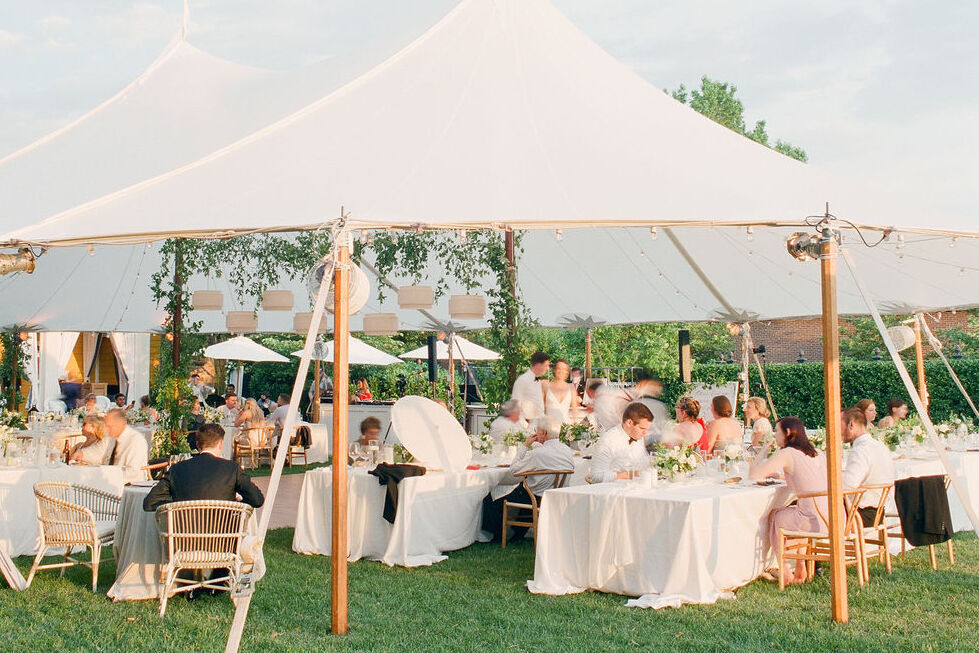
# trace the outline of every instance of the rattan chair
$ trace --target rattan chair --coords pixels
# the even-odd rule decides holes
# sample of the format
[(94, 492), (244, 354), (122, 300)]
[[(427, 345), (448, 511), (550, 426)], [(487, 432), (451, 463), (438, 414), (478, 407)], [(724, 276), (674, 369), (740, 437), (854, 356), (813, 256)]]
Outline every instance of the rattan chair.
[[(523, 486), (530, 499), (530, 503), (523, 503), (504, 501), (502, 515), (502, 548), (506, 548), (508, 527), (512, 526), (532, 528), (534, 540), (536, 546), (537, 524), (539, 511), (538, 498), (531, 492), (528, 482), (528, 476), (549, 475), (554, 477), (553, 489), (564, 487), (567, 477), (573, 474), (575, 470), (531, 470), (514, 474), (514, 477), (521, 478)], [(521, 520), (520, 511), (531, 510), (531, 521)]]
[[(241, 576), (243, 561), (240, 553), (242, 542), (246, 535), (246, 528), (254, 510), (251, 506), (238, 502), (209, 500), (176, 502), (162, 505), (157, 509), (156, 518), (163, 546), (164, 558), (161, 570), (160, 616), (164, 616), (168, 599), (173, 595), (199, 588), (226, 591), (233, 591)], [(223, 575), (205, 578), (204, 573), (210, 570), (223, 570)], [(194, 578), (180, 578), (179, 573), (185, 570), (194, 572)]]
[(859, 516), (855, 523), (861, 528), (864, 576), (869, 579), (869, 568), (866, 561), (873, 557), (884, 563), (887, 573), (892, 573), (892, 568), (890, 554), (887, 543), (888, 535), (888, 525), (885, 518), (886, 505), (893, 487), (892, 483), (861, 486), (866, 492), (880, 491), (880, 493), (876, 508), (874, 522), (869, 526), (865, 526)]
[[(778, 529), (776, 553), (779, 570), (779, 590), (785, 590), (784, 563), (789, 560), (805, 560), (808, 579), (813, 578), (816, 561), (830, 562), (830, 549), (828, 517), (815, 499), (827, 497), (827, 492), (797, 494), (797, 500), (813, 499), (820, 522), (821, 531), (809, 531)], [(865, 489), (844, 490), (843, 495), (845, 511), (843, 529), (845, 566), (857, 566), (858, 584), (862, 587), (865, 581), (861, 533), (856, 521), (861, 519), (857, 509)]]
[[(92, 591), (97, 591), (99, 567), (102, 547), (112, 545), (121, 497), (90, 487), (62, 482), (40, 482), (33, 485), (40, 532), (40, 545), (27, 579), (28, 587), (37, 571), (43, 569), (60, 568), (62, 576), (65, 568), (79, 564), (89, 567), (92, 571)], [(64, 548), (64, 561), (43, 566), (41, 562), (48, 550), (55, 548)], [(87, 547), (91, 552), (90, 563), (70, 557), (74, 547)]]
[[(901, 544), (901, 551), (900, 556), (905, 558), (907, 542), (903, 532), (900, 520), (900, 516), (896, 513), (886, 513), (884, 516), (888, 537), (897, 538)], [(935, 545), (928, 545), (930, 561), (933, 570), (937, 572), (938, 566)], [(946, 541), (947, 551), (950, 565), (954, 565), (955, 561), (954, 548), (952, 538)], [(946, 474), (944, 480), (946, 493), (951, 483), (951, 478)]]

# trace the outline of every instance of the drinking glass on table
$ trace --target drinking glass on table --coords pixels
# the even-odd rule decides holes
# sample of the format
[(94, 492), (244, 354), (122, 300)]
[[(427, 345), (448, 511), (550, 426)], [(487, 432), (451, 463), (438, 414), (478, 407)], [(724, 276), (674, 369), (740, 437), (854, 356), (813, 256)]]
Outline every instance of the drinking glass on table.
[(363, 452), (361, 444), (358, 442), (354, 442), (350, 444), (350, 457), (353, 465), (358, 466), (362, 458)]
[(376, 465), (378, 461), (377, 459), (379, 448), (379, 440), (375, 439), (371, 439), (367, 441), (366, 449), (368, 462), (372, 465)]

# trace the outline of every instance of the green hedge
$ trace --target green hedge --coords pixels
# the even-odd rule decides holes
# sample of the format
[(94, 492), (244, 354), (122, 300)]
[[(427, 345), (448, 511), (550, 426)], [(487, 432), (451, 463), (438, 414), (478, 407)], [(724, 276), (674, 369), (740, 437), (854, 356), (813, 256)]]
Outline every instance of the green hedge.
[[(765, 364), (766, 378), (779, 416), (798, 416), (810, 427), (822, 427), (825, 421), (824, 410), (823, 363)], [(875, 401), (880, 417), (884, 414), (886, 401), (894, 396), (903, 399), (911, 406), (909, 397), (892, 362), (887, 360), (875, 361), (861, 361), (843, 360), (841, 364), (841, 389), (843, 406), (851, 406), (864, 397)], [(940, 360), (925, 361), (925, 368), (930, 400), (929, 413), (933, 419), (944, 420), (951, 415), (971, 416), (972, 412)], [(693, 368), (693, 381), (709, 383), (722, 383), (736, 380), (740, 370), (740, 365), (700, 364)], [(975, 402), (979, 400), (979, 358), (964, 358), (951, 361), (952, 366)], [(664, 399), (671, 406), (684, 391), (684, 385), (676, 379), (665, 379)], [(751, 394), (765, 397), (756, 366), (752, 365), (749, 372)], [(912, 361), (908, 366), (912, 379), (916, 379), (916, 367)]]

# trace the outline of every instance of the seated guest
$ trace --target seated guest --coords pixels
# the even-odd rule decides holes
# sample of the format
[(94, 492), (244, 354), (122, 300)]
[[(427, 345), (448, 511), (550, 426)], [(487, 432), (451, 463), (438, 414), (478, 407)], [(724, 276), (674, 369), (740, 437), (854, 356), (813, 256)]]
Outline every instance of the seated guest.
[(159, 418), (159, 414), (151, 405), (149, 395), (143, 395), (140, 399), (140, 410), (146, 413), (149, 417), (151, 422), (156, 422)]
[[(867, 423), (865, 413), (858, 408), (854, 407), (844, 411), (842, 419), (842, 440), (851, 445), (842, 474), (843, 486), (848, 489), (854, 489), (865, 485), (892, 484), (895, 478), (895, 473), (892, 455), (887, 445), (872, 437), (867, 431)], [(877, 505), (880, 500), (880, 490), (867, 491), (860, 500), (859, 511), (865, 525), (872, 525), (876, 514)]]
[(592, 456), (592, 465), (587, 479), (589, 483), (599, 483), (622, 479), (632, 478), (632, 471), (645, 469), (649, 465), (644, 439), (653, 419), (652, 413), (648, 407), (638, 401), (627, 405), (623, 414), (621, 424), (605, 432), (596, 443)]
[(104, 419), (96, 415), (88, 415), (84, 419), (81, 429), (82, 433), (85, 437), (85, 441), (76, 445), (71, 451), (69, 460), (90, 465), (108, 465), (112, 451), (113, 441), (107, 437), (106, 427)]
[(224, 404), (217, 408), (222, 423), (233, 424), (237, 418), (239, 413), (238, 398), (235, 394), (230, 393), (225, 397)]
[(380, 441), (381, 423), (377, 417), (371, 416), (367, 416), (359, 425), (361, 435), (358, 441), (362, 446), (367, 446), (370, 441)]
[(241, 429), (235, 438), (238, 443), (254, 447), (264, 446), (264, 433), (262, 429), (266, 426), (265, 415), (254, 399), (247, 399), (238, 414), (233, 424)]
[(135, 404), (133, 401), (127, 408), (126, 403), (126, 396), (121, 393), (117, 393), (114, 398), (115, 407), (123, 408), (127, 413)]
[[(826, 463), (824, 455), (815, 449), (808, 439), (803, 422), (797, 417), (786, 417), (778, 421), (775, 428), (775, 438), (778, 450), (772, 457), (752, 464), (749, 473), (750, 480), (757, 480), (783, 473), (789, 490), (797, 494), (825, 492), (827, 487)], [(822, 513), (827, 516), (827, 503), (825, 498), (814, 499), (808, 498), (771, 512), (769, 526), (769, 538), (773, 551), (777, 548), (779, 527), (788, 530), (823, 531), (824, 527), (817, 511), (816, 500)], [(805, 582), (807, 575), (804, 560), (798, 560), (794, 570), (784, 570), (789, 584)]]
[(771, 423), (768, 418), (770, 414), (766, 401), (762, 398), (758, 397), (750, 397), (745, 403), (743, 408), (746, 419), (751, 426), (751, 446), (756, 448), (762, 447), (763, 443), (769, 440), (773, 431)]
[(521, 407), (519, 401), (511, 399), (501, 405), (499, 416), (492, 421), (490, 425), (489, 434), (497, 444), (502, 445), (507, 434), (513, 432), (526, 430), (528, 426), (527, 422), (521, 417)]
[(619, 387), (606, 384), (597, 388), (594, 404), (594, 414), (600, 429), (604, 431), (616, 427), (621, 423), (623, 412), (628, 404), (645, 396), (658, 396), (663, 387), (661, 382), (642, 372), (636, 376), (635, 385), (628, 387)]
[(263, 412), (266, 416), (272, 411), (276, 408), (276, 404), (270, 400), (267, 394), (263, 393), (257, 402), (258, 406), (263, 410)]
[(687, 446), (696, 444), (701, 441), (705, 434), (705, 427), (699, 418), (701, 406), (699, 401), (690, 396), (685, 396), (678, 399), (675, 407), (677, 424), (670, 433), (664, 434), (663, 439), (663, 444), (668, 447), (677, 446)]
[(868, 430), (875, 428), (874, 422), (877, 416), (877, 411), (875, 403), (870, 399), (865, 398), (859, 401), (854, 405), (862, 411), (863, 411), (866, 417)]
[(277, 402), (277, 408), (267, 417), (266, 424), (275, 427), (270, 443), (272, 447), (277, 446), (278, 440), (283, 430), (288, 413), (292, 410), (295, 416), (294, 424), (298, 426), (300, 422), (299, 416), (289, 404), (290, 398), (287, 394), (279, 394)]
[(882, 429), (892, 427), (905, 418), (908, 414), (908, 406), (904, 400), (897, 398), (892, 398), (887, 401), (886, 405), (887, 415), (878, 422), (877, 427)]
[(197, 431), (204, 423), (203, 412), (201, 408), (201, 401), (195, 396), (192, 401), (190, 413), (187, 419), (186, 428), (188, 432), (187, 437), (188, 444), (192, 451), (199, 450), (197, 443), (196, 436)]
[(372, 395), (366, 378), (359, 378), (357, 381), (357, 387), (356, 400), (360, 402), (372, 401)]
[(241, 501), (254, 507), (261, 507), (264, 502), (264, 496), (238, 464), (221, 457), (225, 429), (216, 424), (207, 423), (198, 430), (198, 443), (201, 450), (200, 454), (172, 466), (144, 498), (143, 507), (145, 511), (154, 511), (160, 506), (171, 502), (197, 500), (216, 500), (237, 501), (237, 495), (241, 496)]
[(94, 393), (90, 393), (84, 398), (84, 402), (82, 406), (79, 410), (84, 415), (93, 414), (97, 414), (97, 398)]
[[(574, 469), (574, 459), (572, 450), (558, 438), (562, 424), (559, 419), (549, 416), (538, 418), (538, 432), (529, 438), (519, 448), (509, 470), (511, 474), (541, 470), (561, 471)], [(502, 525), (503, 502), (530, 503), (530, 498), (522, 483), (505, 496), (493, 501), (491, 494), (485, 497), (483, 507), (483, 529), (493, 533), (494, 541), (499, 541), (503, 536)], [(555, 480), (554, 475), (533, 475), (527, 477), (527, 484), (534, 495), (539, 498), (547, 490), (553, 487)], [(527, 527), (513, 527), (513, 539), (522, 538), (526, 533)], [(518, 482), (514, 477), (510, 482)]]
[(146, 479), (146, 473), (142, 468), (148, 464), (149, 453), (147, 440), (143, 435), (128, 425), (124, 411), (118, 408), (109, 411), (105, 417), (105, 422), (107, 433), (115, 443), (114, 449), (110, 457), (110, 464), (123, 467), (125, 483), (129, 483)]
[(742, 425), (732, 417), (733, 409), (730, 401), (725, 395), (718, 395), (712, 398), (711, 409), (713, 420), (706, 425), (703, 450), (708, 453), (713, 453), (723, 451), (725, 447), (732, 444), (741, 445), (744, 437)]
[(579, 398), (579, 400), (583, 397), (585, 389), (585, 380), (583, 376), (583, 370), (579, 367), (571, 367), (570, 383), (574, 386), (575, 391)]

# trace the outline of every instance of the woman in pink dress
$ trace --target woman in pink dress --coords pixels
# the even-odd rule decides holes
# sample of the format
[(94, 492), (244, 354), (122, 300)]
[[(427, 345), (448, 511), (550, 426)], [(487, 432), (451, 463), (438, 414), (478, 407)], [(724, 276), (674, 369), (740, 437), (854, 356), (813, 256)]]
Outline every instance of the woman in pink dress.
[[(826, 492), (826, 464), (824, 455), (815, 449), (808, 439), (803, 422), (798, 417), (784, 417), (777, 422), (775, 428), (775, 438), (778, 449), (775, 454), (766, 460), (754, 462), (748, 475), (753, 481), (783, 473), (789, 490), (797, 494)], [(819, 501), (819, 508), (825, 516), (827, 507), (825, 498), (814, 499), (809, 498), (799, 500), (793, 504), (771, 512), (769, 536), (772, 548), (776, 550), (779, 527), (789, 530), (816, 531), (824, 530), (817, 511), (816, 502)], [(788, 584), (805, 582), (807, 578), (805, 562), (800, 560), (796, 564), (794, 573), (784, 569)]]

